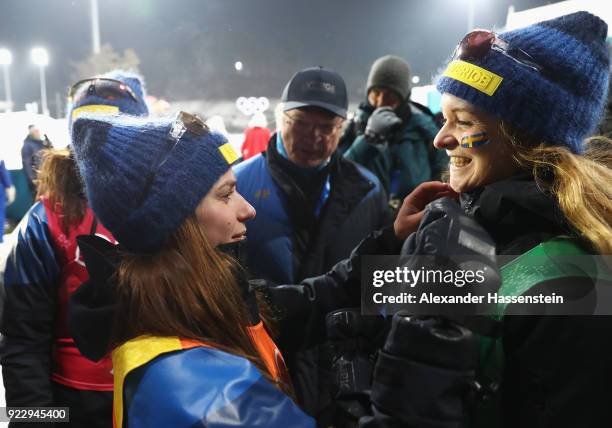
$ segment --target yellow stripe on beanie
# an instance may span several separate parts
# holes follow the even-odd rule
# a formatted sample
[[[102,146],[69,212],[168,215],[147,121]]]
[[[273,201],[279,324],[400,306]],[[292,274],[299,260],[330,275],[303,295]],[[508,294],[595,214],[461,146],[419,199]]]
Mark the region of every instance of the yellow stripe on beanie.
[[[73,122],[80,116],[85,113],[93,113],[99,115],[115,115],[119,114],[119,107],[110,105],[86,105],[74,109],[72,112],[72,116],[71,118]]]

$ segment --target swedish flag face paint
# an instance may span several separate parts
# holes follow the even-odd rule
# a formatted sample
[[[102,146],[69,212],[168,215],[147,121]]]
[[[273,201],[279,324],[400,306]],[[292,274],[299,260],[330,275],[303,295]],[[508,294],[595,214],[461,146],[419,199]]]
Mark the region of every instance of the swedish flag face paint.
[[[466,101],[445,92],[442,96],[441,105],[443,114],[447,121],[436,137],[434,143],[436,148],[445,150],[449,158],[449,182],[454,191],[461,192],[466,192],[509,177],[518,171],[518,166],[514,158],[514,149],[512,145],[500,131],[500,120],[494,116],[481,111]]]
[[[481,132],[473,134],[466,134],[461,137],[460,147],[464,148],[473,148],[481,146],[489,143],[489,135],[485,132]]]

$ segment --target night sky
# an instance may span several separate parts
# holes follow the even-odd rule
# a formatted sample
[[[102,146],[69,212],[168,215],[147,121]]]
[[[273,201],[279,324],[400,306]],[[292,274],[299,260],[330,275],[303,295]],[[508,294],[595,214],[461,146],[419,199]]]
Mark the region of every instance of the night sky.
[[[414,73],[421,77],[421,84],[427,83],[437,72],[458,41],[466,32],[468,19],[467,0],[371,0],[99,0],[101,43],[110,43],[117,53],[132,47],[140,59],[140,72],[145,76],[149,93],[172,101],[190,99],[233,99],[239,95],[278,97],[285,83],[295,71],[305,67],[319,65],[334,69],[345,77],[352,102],[362,99],[369,66],[377,57],[387,54],[397,54],[408,60]],[[46,47],[51,55],[46,74],[49,108],[54,114],[56,93],[63,97],[69,85],[78,77],[72,64],[85,59],[91,53],[90,0],[0,0],[0,47],[8,47],[13,53],[11,72],[13,98],[20,110],[25,102],[40,99],[38,68],[30,62],[30,49],[37,44]],[[517,11],[554,2],[529,0],[476,0],[475,26],[486,28],[504,26],[508,6],[513,3]],[[233,66],[238,59],[244,63],[244,69],[238,73]]]

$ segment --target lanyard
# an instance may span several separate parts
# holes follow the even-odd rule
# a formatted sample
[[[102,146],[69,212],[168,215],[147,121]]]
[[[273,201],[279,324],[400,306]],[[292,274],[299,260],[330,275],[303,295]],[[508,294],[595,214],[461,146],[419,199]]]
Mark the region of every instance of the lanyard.
[[[317,219],[320,215],[322,210],[329,197],[331,189],[331,174],[328,174],[324,185],[322,191],[322,193],[317,204],[315,208],[314,214]]]

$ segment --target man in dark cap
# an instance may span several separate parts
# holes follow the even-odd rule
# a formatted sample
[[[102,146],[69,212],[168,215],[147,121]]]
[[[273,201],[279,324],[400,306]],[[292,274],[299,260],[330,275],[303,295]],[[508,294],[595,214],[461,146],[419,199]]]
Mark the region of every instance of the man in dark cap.
[[[278,132],[272,136],[265,152],[235,167],[239,191],[257,210],[257,217],[249,225],[249,237],[247,245],[247,262],[254,276],[283,284],[296,283],[302,279],[324,273],[338,261],[348,256],[353,247],[370,232],[381,226],[386,212],[385,193],[376,176],[364,168],[342,158],[337,151],[341,127],[346,117],[348,103],[345,83],[338,73],[321,68],[310,68],[297,72],[287,84],[282,95],[282,116]]]
[[[322,68],[309,68],[296,73],[287,84],[282,95],[282,113],[278,132],[271,137],[266,151],[234,167],[238,191],[257,210],[257,217],[248,223],[248,239],[246,243],[246,263],[252,276],[280,284],[295,284],[306,278],[320,275],[330,270],[335,263],[349,256],[352,249],[371,232],[391,220],[387,212],[387,196],[376,176],[362,167],[343,158],[337,150],[341,127],[346,117],[348,101],[345,83],[338,73]],[[316,416],[325,403],[321,375],[317,368],[319,355],[315,348],[296,355],[284,355],[291,370],[298,400],[306,411]]]

